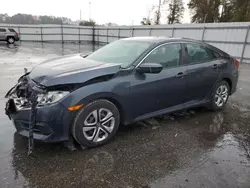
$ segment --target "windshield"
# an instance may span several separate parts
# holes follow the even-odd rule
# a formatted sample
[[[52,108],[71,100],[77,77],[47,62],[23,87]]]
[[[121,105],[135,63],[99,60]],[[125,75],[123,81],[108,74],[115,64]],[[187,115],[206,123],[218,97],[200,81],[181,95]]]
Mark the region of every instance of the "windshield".
[[[124,68],[128,67],[130,65],[147,49],[151,44],[150,42],[139,41],[119,40],[118,40],[107,45],[94,52],[85,58],[87,59],[108,63],[116,63],[121,64],[121,67]]]

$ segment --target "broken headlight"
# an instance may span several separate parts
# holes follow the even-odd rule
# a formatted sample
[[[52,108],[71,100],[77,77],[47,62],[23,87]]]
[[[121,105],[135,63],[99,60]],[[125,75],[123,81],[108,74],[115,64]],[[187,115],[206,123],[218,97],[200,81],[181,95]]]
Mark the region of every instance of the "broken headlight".
[[[53,91],[43,94],[38,94],[38,99],[37,97],[38,105],[42,105],[51,104],[57,102],[64,97],[70,93],[67,91]]]

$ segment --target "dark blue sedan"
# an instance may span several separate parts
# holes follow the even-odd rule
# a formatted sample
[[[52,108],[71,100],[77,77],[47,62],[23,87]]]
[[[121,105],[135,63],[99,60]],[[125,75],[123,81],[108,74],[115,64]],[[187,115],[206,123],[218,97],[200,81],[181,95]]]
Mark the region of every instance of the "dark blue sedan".
[[[37,94],[37,102],[35,120],[33,131],[34,139],[48,142],[67,141],[72,136],[80,144],[86,147],[95,147],[106,143],[115,135],[120,124],[127,124],[168,113],[199,106],[204,106],[214,110],[222,110],[226,104],[229,96],[235,92],[238,79],[239,62],[226,53],[210,45],[190,39],[157,37],[140,37],[119,40],[109,44],[87,56],[82,54],[70,55],[50,60],[37,65],[32,71],[27,73],[19,79],[18,84],[7,93],[8,101],[6,108],[6,113],[12,120],[19,134],[28,137],[31,108],[32,103],[28,99],[29,86],[44,91]],[[27,76],[29,80],[28,85],[21,86]]]

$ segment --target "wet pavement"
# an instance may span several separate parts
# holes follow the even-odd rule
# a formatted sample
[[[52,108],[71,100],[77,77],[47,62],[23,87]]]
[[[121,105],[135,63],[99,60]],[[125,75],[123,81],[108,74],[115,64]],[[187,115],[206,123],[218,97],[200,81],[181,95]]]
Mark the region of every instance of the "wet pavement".
[[[36,149],[32,156],[27,156],[27,140],[15,134],[15,130],[11,122],[4,113],[5,100],[4,96],[7,91],[23,73],[23,67],[30,69],[36,64],[46,59],[66,54],[92,51],[94,47],[90,45],[56,44],[22,43],[16,46],[10,46],[0,43],[0,149],[0,188],[44,188],[85,187],[89,188],[96,187],[133,188],[142,187],[146,188],[151,187],[188,187],[192,188],[199,187],[216,187],[220,188],[229,187],[250,188],[250,80],[250,65],[241,65],[240,75],[237,93],[231,97],[224,111],[218,112],[211,112],[203,108],[193,109],[189,111],[162,117],[120,128],[114,140],[104,146],[94,149],[82,149],[72,152],[63,147],[63,144],[57,144],[35,143]]]

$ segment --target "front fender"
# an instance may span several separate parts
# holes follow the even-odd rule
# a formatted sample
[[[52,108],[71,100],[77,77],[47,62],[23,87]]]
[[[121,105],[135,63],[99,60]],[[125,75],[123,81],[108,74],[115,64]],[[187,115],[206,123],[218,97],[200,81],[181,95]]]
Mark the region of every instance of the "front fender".
[[[104,82],[97,83],[85,86],[82,87],[74,91],[61,101],[60,102],[67,108],[74,105],[81,104],[85,105],[92,101],[103,98],[108,98],[113,99],[118,102],[125,109],[128,105],[131,100],[129,100],[130,88],[130,82],[127,82],[121,79],[113,79],[115,80],[111,80]]]

